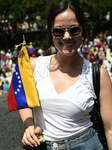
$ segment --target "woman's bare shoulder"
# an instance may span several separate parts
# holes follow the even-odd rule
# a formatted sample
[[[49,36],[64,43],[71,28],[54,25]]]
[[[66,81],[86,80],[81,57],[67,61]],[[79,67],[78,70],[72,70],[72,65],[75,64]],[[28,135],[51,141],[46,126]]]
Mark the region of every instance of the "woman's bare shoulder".
[[[107,84],[110,88],[112,85],[111,79],[107,70],[105,67],[101,66],[101,77],[100,75],[101,79],[101,83],[102,87],[104,85],[106,85],[107,88]]]
[[[104,78],[110,78],[107,70],[104,66],[101,66],[101,77]]]
[[[36,66],[37,57],[33,58],[30,60],[30,61],[33,72]]]

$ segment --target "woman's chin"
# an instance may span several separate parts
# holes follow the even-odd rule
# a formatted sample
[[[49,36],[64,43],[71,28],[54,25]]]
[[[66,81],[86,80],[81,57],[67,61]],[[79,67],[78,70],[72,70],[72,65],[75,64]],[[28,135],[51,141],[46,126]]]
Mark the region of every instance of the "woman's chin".
[[[75,52],[73,48],[72,50],[63,50],[62,53],[67,56],[71,56],[74,55]]]

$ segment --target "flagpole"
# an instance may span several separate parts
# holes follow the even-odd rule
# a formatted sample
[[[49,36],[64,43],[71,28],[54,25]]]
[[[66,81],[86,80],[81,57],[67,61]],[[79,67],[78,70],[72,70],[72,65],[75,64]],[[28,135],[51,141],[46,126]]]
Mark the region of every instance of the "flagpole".
[[[34,128],[36,128],[35,119],[34,113],[34,109],[32,107],[32,112],[33,122]],[[45,142],[45,140],[43,136],[44,135],[39,135],[38,138],[40,142],[41,143]],[[26,43],[24,33],[23,36],[23,41],[22,45],[25,46],[26,46]]]

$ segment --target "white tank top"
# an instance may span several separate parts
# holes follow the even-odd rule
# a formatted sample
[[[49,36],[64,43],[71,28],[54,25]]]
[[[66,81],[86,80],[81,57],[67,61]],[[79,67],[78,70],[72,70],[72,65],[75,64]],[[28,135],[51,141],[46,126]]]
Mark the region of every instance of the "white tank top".
[[[94,98],[96,98],[94,91],[92,77],[92,65],[88,60],[84,59],[82,71],[82,73],[79,80],[72,86],[62,93],[60,94],[57,93],[54,87],[50,77],[50,72],[49,70],[51,55],[49,56],[41,56],[37,58],[37,61],[36,66],[34,72],[34,77],[40,101],[41,107],[34,108],[35,123],[42,128],[45,139],[49,141],[54,141],[58,140],[65,139],[68,137],[72,136],[82,131],[91,126],[92,126],[92,122],[90,121],[90,117],[89,113],[92,109],[94,104]]]

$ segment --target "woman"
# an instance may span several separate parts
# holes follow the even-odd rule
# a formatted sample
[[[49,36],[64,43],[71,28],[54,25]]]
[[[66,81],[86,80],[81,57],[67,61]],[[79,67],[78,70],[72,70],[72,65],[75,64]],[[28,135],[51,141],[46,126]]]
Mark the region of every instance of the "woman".
[[[36,127],[34,127],[33,122],[32,111],[30,108],[21,110],[19,111],[21,116],[22,120],[26,127],[23,137],[22,142],[24,145],[34,147],[33,149],[50,150],[58,149],[65,150],[103,150],[102,146],[95,131],[92,127],[92,123],[89,115],[93,108],[95,95],[92,79],[92,64],[87,60],[78,55],[77,49],[81,46],[82,42],[83,43],[82,39],[86,37],[84,16],[82,11],[79,7],[74,4],[70,2],[62,1],[53,6],[49,14],[48,19],[48,23],[49,43],[55,45],[58,54],[48,56],[40,57],[31,60],[32,70],[33,68],[35,82],[39,96],[41,107],[33,109]],[[101,88],[100,93],[101,113],[104,124],[109,150],[112,150],[112,88],[110,79],[106,69],[101,66]],[[42,133],[46,141],[40,145],[39,137]]]

